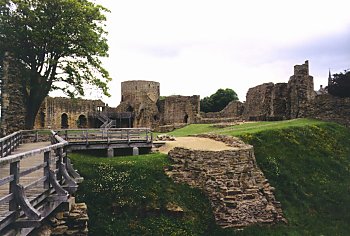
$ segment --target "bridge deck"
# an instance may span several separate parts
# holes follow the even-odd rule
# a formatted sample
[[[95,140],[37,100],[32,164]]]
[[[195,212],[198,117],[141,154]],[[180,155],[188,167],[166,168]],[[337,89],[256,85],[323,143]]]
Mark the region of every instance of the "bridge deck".
[[[43,163],[44,159],[43,155],[35,155],[31,157],[26,159],[25,159],[20,162],[21,166],[20,167],[20,172],[25,170]],[[20,145],[15,151],[11,153],[12,155],[44,147],[51,145],[51,142],[38,142],[36,143],[29,143]],[[25,186],[40,178],[44,176],[43,170],[42,168],[30,174],[20,178],[20,184]],[[26,194],[30,200],[34,198],[44,191],[43,188],[43,184],[35,188],[27,190]],[[0,222],[9,212],[9,208],[8,203],[4,205],[0,205]],[[9,175],[9,171],[10,169],[8,164],[4,166],[0,167],[0,179],[5,177]],[[6,185],[0,186],[0,198],[3,197],[9,193],[9,184],[4,184]]]

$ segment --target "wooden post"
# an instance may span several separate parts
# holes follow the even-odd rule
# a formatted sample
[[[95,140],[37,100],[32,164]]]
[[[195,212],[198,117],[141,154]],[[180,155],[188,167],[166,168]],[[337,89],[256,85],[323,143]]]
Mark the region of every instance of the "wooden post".
[[[8,146],[7,148],[8,150],[7,156],[9,154],[11,154],[12,150],[11,151],[12,143],[12,137],[10,137],[8,143],[7,147]]]
[[[1,158],[5,157],[4,156],[4,141],[1,141]]]
[[[14,176],[14,180],[10,182],[10,193],[16,194],[16,187],[19,183],[19,174],[20,170],[19,161],[17,161],[10,164],[10,175],[12,175]],[[14,197],[9,203],[9,210],[12,211],[16,211],[18,208],[18,203],[16,200],[16,196],[14,196]]]
[[[146,129],[146,142],[148,142],[148,129]]]
[[[65,140],[68,141],[68,130],[65,130]]]
[[[36,131],[35,134],[35,141],[33,142],[38,142],[38,131]]]
[[[44,153],[44,162],[46,163],[46,167],[44,167],[44,176],[46,176],[46,179],[44,183],[44,187],[45,189],[49,189],[50,187],[50,173],[51,157],[51,151],[48,151]]]
[[[63,161],[63,148],[58,148],[57,151],[58,160],[56,162],[56,169],[60,170],[60,166]],[[56,175],[57,180],[59,181],[62,179],[62,175],[59,170]]]

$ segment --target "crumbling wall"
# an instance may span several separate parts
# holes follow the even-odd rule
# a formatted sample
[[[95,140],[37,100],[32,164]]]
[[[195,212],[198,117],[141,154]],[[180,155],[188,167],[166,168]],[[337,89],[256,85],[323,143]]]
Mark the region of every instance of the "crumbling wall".
[[[252,146],[245,144],[236,138],[218,135],[201,135],[201,137],[211,138],[225,143],[235,148],[234,150],[216,151],[205,151],[193,150],[182,148],[176,148],[170,151],[168,155],[172,163],[166,173],[177,182],[186,183],[192,186],[203,189],[210,198],[216,221],[221,227],[242,227],[254,224],[271,224],[279,222],[286,222],[283,216],[281,205],[275,198],[273,193],[274,189],[257,166]]]
[[[133,80],[131,81],[127,81],[121,82],[121,102],[127,101],[133,104],[138,104],[144,102],[145,98],[148,98],[155,103],[158,101],[160,94],[160,86],[159,82],[149,81],[137,80]]]
[[[309,117],[327,121],[331,121],[339,123],[344,125],[350,128],[350,98],[343,98],[335,97],[329,94],[323,94],[315,97],[316,98],[312,101],[305,114],[306,117]]]
[[[133,127],[149,127],[153,128],[159,125],[159,110],[158,112],[157,102],[159,98],[160,86],[158,82],[150,81],[136,80],[131,81],[126,81],[122,82],[121,87],[121,103],[116,109],[117,112],[132,112],[134,115],[133,123]]]
[[[246,101],[244,107],[243,117],[248,120],[278,120],[291,119],[305,117],[308,108],[315,97],[315,94],[313,82],[313,77],[309,75],[309,65],[307,60],[303,65],[294,65],[294,75],[291,76],[288,83],[279,83],[275,84],[271,83],[265,83],[249,89],[246,97]]]
[[[22,77],[21,72],[23,68],[9,53],[6,53],[4,59],[2,68],[3,68],[1,84],[1,135],[4,136],[16,131],[20,130],[25,129],[25,124],[26,108],[23,91],[22,83],[21,81]]]
[[[36,117],[35,124],[34,128],[38,129],[43,128],[62,129],[60,128],[83,128],[94,127],[93,122],[91,119],[91,115],[95,113],[100,109],[104,108],[105,104],[100,100],[91,100],[76,98],[78,99],[73,99],[61,97],[46,97]],[[86,124],[79,123],[79,119],[86,119]],[[67,120],[67,127],[63,124],[66,116]]]
[[[309,105],[314,98],[316,94],[314,90],[313,77],[309,75],[309,65],[307,60],[303,65],[294,65],[294,75],[290,77],[288,84],[289,101],[287,113],[289,114],[289,118],[293,119],[296,118],[305,117],[305,115]]]
[[[273,98],[272,94],[274,90],[274,84],[272,83],[265,83],[257,86],[249,89],[246,96],[246,100],[244,108],[243,117],[248,120],[267,120],[267,117],[271,116],[273,105],[271,105],[273,101],[272,96]]]
[[[276,84],[275,84],[273,89],[272,91],[270,109],[269,120],[284,120],[288,118],[287,109],[289,99],[288,92],[288,87],[287,83],[278,83]]]
[[[242,102],[238,101],[231,101],[224,109],[218,112],[211,112],[203,113],[202,111],[201,116],[203,118],[224,118],[241,117],[243,113],[244,108],[244,104]]]
[[[199,117],[200,107],[200,98],[198,95],[190,96],[181,96],[178,95],[174,96],[168,96],[163,100],[158,103],[159,106],[161,123],[165,125],[173,124],[178,123],[195,123]]]

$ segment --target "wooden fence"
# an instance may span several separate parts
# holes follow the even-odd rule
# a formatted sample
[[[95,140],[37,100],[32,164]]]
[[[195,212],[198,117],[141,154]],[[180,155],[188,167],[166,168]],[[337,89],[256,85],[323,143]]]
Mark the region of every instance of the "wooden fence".
[[[74,170],[67,156],[65,149],[68,142],[58,136],[52,131],[51,135],[52,144],[49,146],[13,155],[10,155],[19,145],[22,141],[24,131],[20,131],[0,139],[1,150],[0,167],[9,168],[9,174],[0,179],[0,187],[9,185],[7,194],[0,196],[0,206],[2,209],[0,219],[0,236],[5,228],[11,224],[18,228],[30,228],[35,227],[60,204],[68,200],[70,194],[77,190],[77,183],[81,182],[82,178]],[[24,161],[39,155],[42,157],[42,163],[33,166],[27,169],[22,169],[20,164]],[[38,178],[30,182],[26,186],[20,185],[20,180],[33,173],[41,169],[42,176],[37,176]],[[28,192],[36,196],[29,198],[27,195]],[[4,210],[3,206],[9,209]]]

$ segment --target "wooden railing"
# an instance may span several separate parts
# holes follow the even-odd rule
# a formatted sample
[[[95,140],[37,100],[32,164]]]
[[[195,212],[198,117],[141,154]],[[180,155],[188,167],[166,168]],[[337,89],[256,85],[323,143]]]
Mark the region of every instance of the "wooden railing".
[[[54,208],[69,198],[69,194],[77,190],[77,183],[81,182],[82,178],[74,171],[68,158],[65,149],[68,142],[58,136],[52,131],[52,145],[45,147],[13,155],[9,155],[19,144],[22,140],[23,132],[20,131],[0,139],[1,150],[0,167],[9,168],[9,174],[0,179],[0,187],[4,186],[8,186],[8,193],[0,197],[0,206],[8,206],[7,214],[0,219],[0,236],[3,229],[14,222],[18,228],[26,228],[33,227],[45,217],[54,209],[37,209],[45,202],[49,201],[50,208]],[[38,155],[43,155],[42,163],[26,169],[21,169],[21,163],[25,160]],[[20,180],[30,174],[41,169],[43,174],[36,179],[25,186],[20,184]],[[28,191],[38,191],[33,199],[30,199],[26,196]]]
[[[22,131],[19,131],[7,136],[0,139],[0,158],[2,158],[6,156],[11,154],[22,142]]]
[[[153,141],[153,134],[150,129],[146,128],[113,128],[109,129],[77,129],[61,130],[56,133],[69,142],[80,141],[87,143],[93,141],[103,141],[112,142],[113,140],[118,141],[123,140],[127,142],[139,141],[148,143]]]

